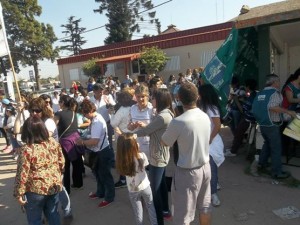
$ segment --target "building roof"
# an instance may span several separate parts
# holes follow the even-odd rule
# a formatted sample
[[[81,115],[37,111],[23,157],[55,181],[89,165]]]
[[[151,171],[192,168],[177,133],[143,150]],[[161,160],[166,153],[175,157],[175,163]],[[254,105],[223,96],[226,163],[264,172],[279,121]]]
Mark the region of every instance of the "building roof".
[[[279,2],[252,8],[247,12],[239,15],[239,16],[231,20],[232,21],[236,22],[236,28],[244,28],[248,27],[261,25],[274,23],[287,21],[292,20],[300,20],[300,0],[287,0],[285,1]]]
[[[161,33],[161,34],[165,34],[172,33],[180,31],[177,27],[176,29],[176,25],[170,24],[166,30],[162,32]]]
[[[137,54],[131,54],[115,56],[106,58],[98,59],[96,62],[100,64],[116,62],[121,60],[124,61],[131,61],[140,57],[140,53],[135,53]]]
[[[116,56],[138,53],[142,50],[143,47],[149,47],[156,46],[161,49],[175,48],[181,46],[192,45],[202,43],[215,41],[224,40],[230,32],[233,26],[233,22],[228,22],[224,23],[208,26],[202,27],[170,33],[129,41],[100,46],[98,47],[81,50],[79,55],[69,57],[57,60],[58,65],[62,65],[71,63],[84,62],[89,60],[93,58],[99,58],[103,59]]]

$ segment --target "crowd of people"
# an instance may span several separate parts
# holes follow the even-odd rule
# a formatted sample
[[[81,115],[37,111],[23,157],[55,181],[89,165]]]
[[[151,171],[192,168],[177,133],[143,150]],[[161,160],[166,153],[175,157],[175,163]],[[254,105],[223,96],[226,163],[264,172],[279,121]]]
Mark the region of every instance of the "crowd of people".
[[[17,104],[7,98],[1,100],[0,115],[0,130],[6,142],[6,147],[1,151],[13,154],[17,162],[17,173],[15,181],[14,195],[25,210],[29,224],[42,224],[43,214],[50,225],[60,225],[60,218],[58,212],[59,202],[64,213],[64,221],[71,222],[73,217],[69,195],[71,191],[84,188],[85,158],[87,152],[93,152],[95,162],[91,168],[96,180],[95,191],[90,192],[87,197],[91,199],[102,199],[97,206],[101,208],[111,205],[114,201],[116,188],[127,187],[135,219],[137,225],[143,224],[143,207],[147,209],[150,223],[162,225],[164,221],[173,218],[173,224],[190,224],[194,219],[196,208],[199,212],[199,224],[204,225],[211,224],[211,209],[222,204],[217,194],[218,186],[218,168],[224,161],[226,156],[236,156],[242,143],[242,138],[251,123],[258,122],[264,141],[258,164],[261,170],[267,167],[268,158],[271,157],[272,165],[271,173],[274,178],[286,178],[288,173],[282,170],[280,158],[281,154],[281,114],[288,114],[286,121],[296,116],[296,111],[300,102],[298,96],[300,92],[300,68],[293,74],[284,86],[283,91],[285,105],[281,106],[282,99],[279,90],[279,77],[273,74],[266,76],[266,88],[260,92],[256,92],[256,81],[251,79],[245,81],[245,88],[240,87],[237,78],[232,78],[232,92],[227,106],[232,119],[230,126],[234,136],[231,149],[224,151],[223,140],[219,134],[222,123],[222,112],[219,97],[212,85],[204,83],[200,75],[201,69],[188,69],[185,74],[180,73],[177,78],[172,74],[166,83],[160,76],[149,76],[146,81],[141,83],[127,75],[123,83],[116,82],[110,77],[100,84],[90,77],[86,89],[74,82],[67,93],[65,88],[51,96],[44,94],[35,98],[23,95]],[[115,182],[111,171],[115,168],[120,178]],[[170,190],[172,198],[171,200],[174,210],[171,214],[168,196]],[[173,172],[170,178],[166,173],[171,167]]]

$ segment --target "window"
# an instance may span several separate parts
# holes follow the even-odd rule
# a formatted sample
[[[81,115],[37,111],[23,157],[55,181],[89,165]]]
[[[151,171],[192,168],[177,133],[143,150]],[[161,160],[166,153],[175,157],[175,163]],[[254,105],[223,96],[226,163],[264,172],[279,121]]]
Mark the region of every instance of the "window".
[[[71,81],[78,80],[79,80],[79,73],[78,68],[74,69],[70,69],[69,71],[70,79]]]
[[[169,60],[167,62],[165,66],[164,71],[176,71],[180,70],[180,57],[178,56],[171,56]]]
[[[131,64],[132,64],[132,73],[135,74],[139,74],[140,73],[139,66],[139,61],[137,60],[133,60]]]
[[[105,76],[108,76],[113,75],[114,77],[115,73],[115,64],[113,63],[109,63],[105,65],[107,65],[106,73],[105,71]]]
[[[200,54],[200,65],[201,67],[205,67],[211,60],[214,57],[216,50],[212,50],[210,51],[205,51]]]

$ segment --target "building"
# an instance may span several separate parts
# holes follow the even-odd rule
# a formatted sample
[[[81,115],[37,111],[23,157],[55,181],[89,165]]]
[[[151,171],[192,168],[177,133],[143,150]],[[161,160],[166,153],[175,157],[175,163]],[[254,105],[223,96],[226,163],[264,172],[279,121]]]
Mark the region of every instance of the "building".
[[[259,87],[262,88],[265,83],[265,77],[267,74],[274,73],[280,75],[282,83],[283,84],[289,75],[295,71],[300,65],[300,1],[298,0],[288,0],[249,9],[248,7],[242,8],[240,15],[232,20],[238,29],[243,29],[253,27],[257,30],[258,40],[258,69],[259,73],[258,75]]]
[[[133,77],[137,77],[142,73],[138,59],[140,51],[143,46],[149,47],[156,46],[163,50],[170,59],[165,68],[159,75],[166,79],[171,74],[177,74],[180,72],[185,72],[187,68],[195,68],[206,65],[227,36],[233,26],[241,30],[248,28],[254,28],[257,34],[258,66],[258,80],[260,89],[264,84],[266,75],[272,73],[279,74],[283,83],[300,65],[299,61],[300,53],[300,0],[288,0],[253,8],[243,6],[240,15],[228,22],[204,27],[180,31],[174,25],[170,25],[161,35],[130,41],[81,50],[79,55],[58,60],[60,78],[63,87],[69,87],[72,80],[78,80],[84,83],[87,79],[81,69],[83,64],[88,60],[92,58],[99,58],[98,62],[101,66],[106,65],[107,70],[106,74],[116,76],[122,81],[125,75],[129,74]]]
[[[107,70],[106,74],[116,76],[122,81],[127,73],[134,77],[142,79],[145,74],[140,75],[141,70],[138,59],[142,47],[148,47],[157,46],[165,52],[170,59],[165,68],[166,69],[158,74],[166,79],[171,74],[177,74],[180,72],[185,72],[187,68],[196,68],[206,65],[227,36],[233,25],[232,21],[220,24],[181,31],[179,31],[174,25],[169,26],[168,30],[157,36],[107,45],[81,50],[79,55],[74,56],[58,60],[60,78],[63,87],[69,87],[74,79],[84,83],[88,78],[83,73],[82,68],[83,64],[90,59],[95,58],[99,58],[98,62],[102,67],[105,63]]]

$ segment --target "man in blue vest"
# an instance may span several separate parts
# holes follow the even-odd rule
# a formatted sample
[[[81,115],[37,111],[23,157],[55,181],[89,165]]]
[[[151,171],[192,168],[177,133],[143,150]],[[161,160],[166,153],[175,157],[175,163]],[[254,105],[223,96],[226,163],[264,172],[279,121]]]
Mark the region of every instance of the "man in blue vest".
[[[285,109],[281,107],[282,100],[282,96],[279,90],[280,86],[280,80],[278,76],[274,74],[271,74],[266,77],[266,87],[262,91],[257,94],[255,98],[252,106],[252,110],[253,114],[257,121],[260,126],[261,133],[264,139],[264,142],[260,156],[258,164],[261,169],[267,166],[268,158],[271,157],[272,177],[276,179],[283,179],[289,177],[289,173],[282,170],[282,166],[281,157],[282,148],[280,126],[282,122],[282,114],[284,113],[288,114],[294,118],[296,117],[296,112]]]

